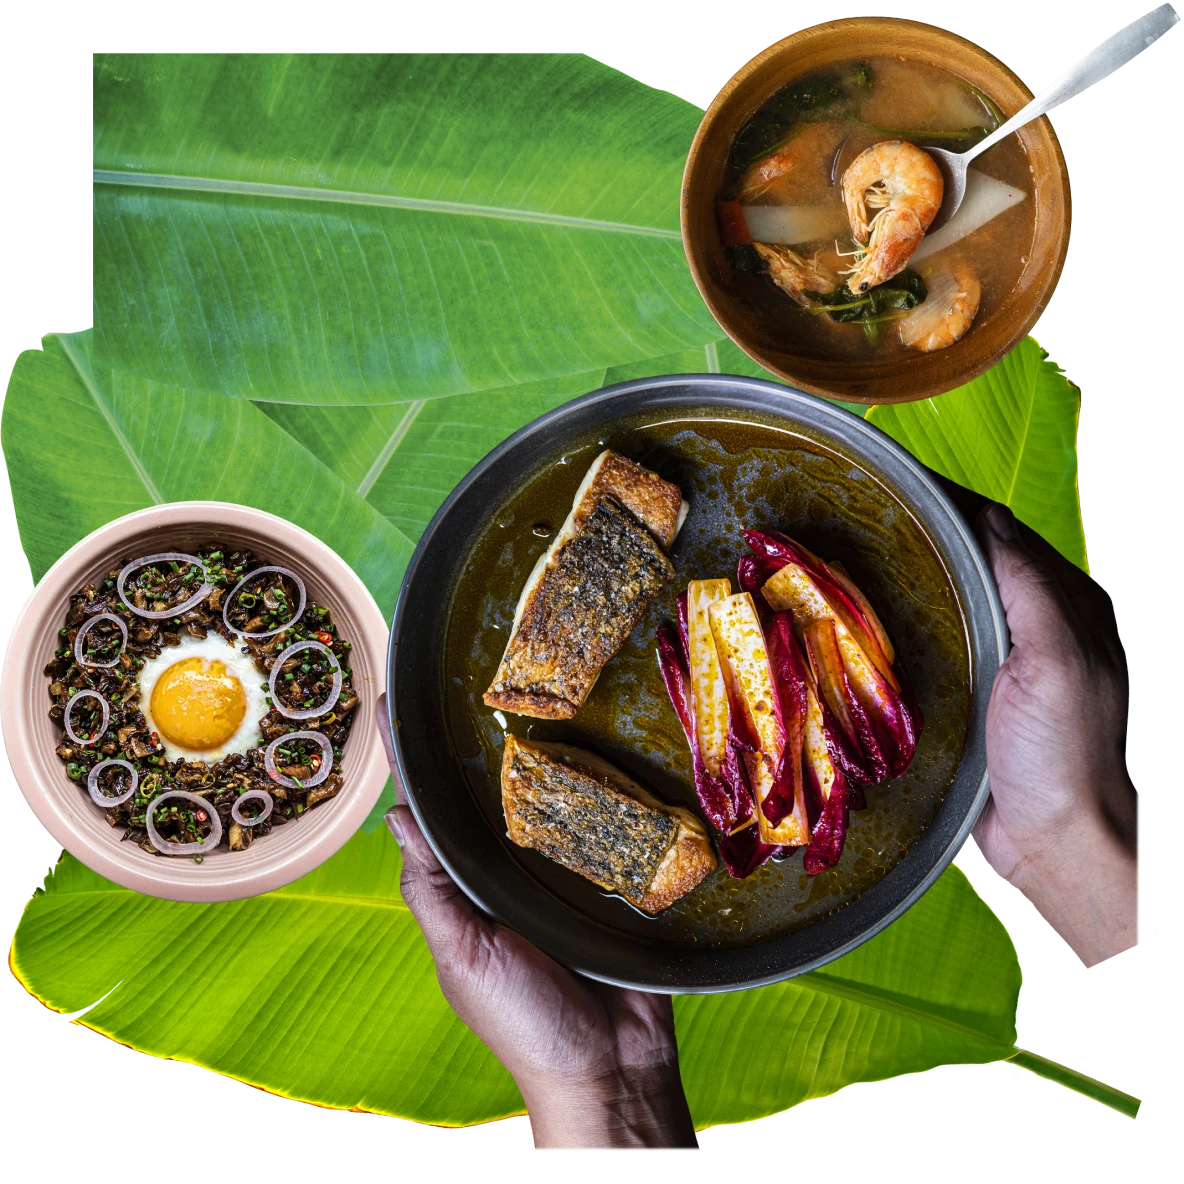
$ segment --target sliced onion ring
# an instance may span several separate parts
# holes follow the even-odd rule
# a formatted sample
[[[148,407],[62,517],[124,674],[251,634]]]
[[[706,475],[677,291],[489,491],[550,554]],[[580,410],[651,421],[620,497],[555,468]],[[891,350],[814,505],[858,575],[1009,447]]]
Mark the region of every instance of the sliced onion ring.
[[[271,794],[264,790],[258,789],[251,789],[244,793],[232,804],[231,813],[233,820],[242,826],[253,827],[265,821],[272,813],[274,806],[274,800]],[[243,804],[252,801],[260,801],[264,805],[261,811],[256,817],[248,818],[242,815],[241,808]]]
[[[223,621],[227,628],[243,637],[252,638],[265,638],[282,632],[292,627],[302,616],[307,602],[306,589],[303,580],[291,570],[276,566],[262,566],[243,577],[224,600]],[[271,630],[256,632],[248,632],[236,629],[229,621],[228,614],[235,597],[245,584],[262,574],[270,572],[278,573],[290,579],[297,587],[299,594],[297,609],[287,622],[280,626]]]
[[[315,787],[327,779],[332,769],[334,756],[332,744],[324,734],[316,731],[297,731],[277,738],[268,745],[264,755],[264,765],[269,777],[275,782],[288,788],[304,790]],[[279,746],[297,740],[311,740],[319,744],[323,755],[320,769],[309,779],[301,783],[281,773],[275,763],[275,751]]]
[[[203,561],[195,555],[184,553],[159,553],[142,557],[128,564],[120,571],[117,582],[117,590],[121,600],[130,611],[143,618],[151,620],[160,620],[181,615],[196,606],[209,594],[213,587],[208,578],[208,571]],[[147,566],[163,562],[185,562],[198,566],[202,572],[203,581],[198,591],[178,605],[159,611],[140,609],[130,602],[125,594],[125,585],[129,574]]]
[[[66,704],[63,716],[63,723],[66,734],[73,743],[85,747],[95,744],[107,730],[110,716],[108,703],[103,696],[96,691],[88,689],[83,689],[72,695]],[[70,718],[73,707],[79,701],[85,698],[97,699],[101,706],[102,714],[102,725],[92,738],[84,741],[73,729]]]
[[[135,793],[139,783],[139,773],[130,762],[120,759],[108,759],[100,762],[91,769],[87,781],[87,787],[92,800],[102,808],[110,808],[124,803]],[[105,795],[98,787],[98,776],[105,768],[116,766],[127,769],[131,775],[131,787],[124,792],[116,796]]]
[[[76,636],[73,650],[75,659],[78,665],[85,668],[108,669],[118,664],[120,655],[126,647],[128,638],[127,627],[122,618],[112,613],[100,613],[88,619],[79,629]],[[87,634],[99,621],[110,621],[116,624],[121,635],[120,653],[109,661],[90,661],[84,649],[84,642]]]
[[[297,642],[283,651],[272,665],[269,681],[269,689],[272,702],[278,712],[288,718],[298,720],[316,718],[331,710],[340,696],[343,680],[340,660],[329,647],[320,642],[310,639]],[[299,709],[290,707],[283,703],[277,693],[276,683],[285,662],[295,654],[306,649],[314,649],[326,655],[335,666],[332,689],[326,699],[320,704],[308,709]]]
[[[221,840],[223,830],[221,820],[216,809],[205,799],[195,794],[180,790],[172,790],[161,795],[148,804],[145,818],[147,831],[150,841],[161,852],[168,855],[177,855],[207,853],[217,847]],[[203,841],[175,844],[163,839],[155,828],[154,815],[157,808],[169,799],[183,799],[205,811],[212,826],[212,830]]]

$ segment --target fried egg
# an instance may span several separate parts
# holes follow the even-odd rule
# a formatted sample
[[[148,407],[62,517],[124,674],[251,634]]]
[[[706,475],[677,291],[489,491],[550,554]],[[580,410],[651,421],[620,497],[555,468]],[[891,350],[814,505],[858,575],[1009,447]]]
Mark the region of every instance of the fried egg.
[[[253,660],[212,631],[204,639],[183,634],[179,645],[165,648],[158,656],[147,660],[139,672],[140,706],[150,729],[156,733],[169,760],[187,759],[214,763],[233,753],[244,753],[263,743],[259,723],[268,711],[266,677],[258,671]]]

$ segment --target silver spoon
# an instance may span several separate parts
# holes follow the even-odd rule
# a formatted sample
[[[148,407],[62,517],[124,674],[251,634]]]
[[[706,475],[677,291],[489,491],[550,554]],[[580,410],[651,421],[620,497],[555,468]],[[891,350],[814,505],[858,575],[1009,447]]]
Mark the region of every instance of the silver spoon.
[[[965,195],[968,163],[1007,136],[1103,79],[1143,51],[1179,21],[1179,16],[1170,4],[1164,4],[1118,32],[1096,48],[996,130],[968,151],[960,154],[932,147],[926,149],[942,170],[945,184],[942,206],[928,230],[933,231],[949,220],[961,205]]]

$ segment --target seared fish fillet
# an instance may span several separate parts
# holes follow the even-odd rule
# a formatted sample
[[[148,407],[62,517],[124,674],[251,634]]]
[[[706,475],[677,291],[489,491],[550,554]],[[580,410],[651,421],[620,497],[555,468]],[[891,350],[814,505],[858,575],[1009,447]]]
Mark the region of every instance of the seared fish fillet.
[[[630,778],[593,753],[566,745],[525,741],[511,735],[506,738],[502,767],[502,799],[510,840],[519,846],[532,848],[609,891],[618,892],[637,907],[655,914],[694,889],[718,864],[702,823],[686,809],[665,805]]]
[[[604,665],[620,648],[641,619],[653,597],[675,574],[664,549],[670,546],[687,514],[679,488],[626,458],[607,450],[596,459],[581,485],[567,520],[528,578],[517,607],[511,635],[499,669],[483,700],[488,706],[539,718],[570,719],[586,699]]]

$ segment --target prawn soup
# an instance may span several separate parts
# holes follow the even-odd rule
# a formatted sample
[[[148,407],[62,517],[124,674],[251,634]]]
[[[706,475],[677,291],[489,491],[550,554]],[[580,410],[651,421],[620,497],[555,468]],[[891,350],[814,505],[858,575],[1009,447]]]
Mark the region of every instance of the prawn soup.
[[[779,90],[742,127],[730,147],[716,209],[736,288],[772,326],[775,335],[799,352],[825,358],[866,359],[945,348],[990,320],[1018,282],[1030,258],[1035,224],[1034,177],[1020,138],[1012,136],[987,151],[971,167],[966,203],[946,227],[925,235],[941,201],[941,174],[923,149],[929,145],[964,152],[996,128],[1005,118],[991,98],[950,71],[927,63],[895,57],[869,57],[803,76]]]

